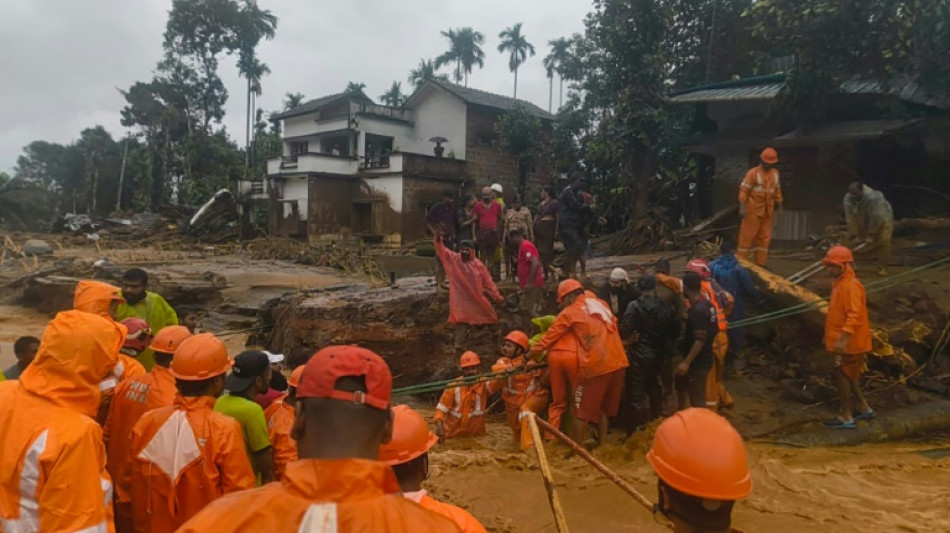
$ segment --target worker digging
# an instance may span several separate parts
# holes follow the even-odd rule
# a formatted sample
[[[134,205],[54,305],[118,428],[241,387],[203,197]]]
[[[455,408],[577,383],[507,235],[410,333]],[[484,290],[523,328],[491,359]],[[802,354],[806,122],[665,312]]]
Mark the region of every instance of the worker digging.
[[[0,181],[0,533],[361,533],[374,532],[557,533],[950,532],[950,61],[950,0],[855,2],[661,2],[654,0],[398,3],[335,3],[217,0],[21,2],[0,7],[6,45]]]

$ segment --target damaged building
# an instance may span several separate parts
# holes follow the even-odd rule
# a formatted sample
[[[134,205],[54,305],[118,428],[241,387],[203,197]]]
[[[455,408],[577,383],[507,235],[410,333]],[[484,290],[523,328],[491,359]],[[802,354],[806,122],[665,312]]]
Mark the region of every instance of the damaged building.
[[[838,224],[842,216],[841,203],[849,183],[858,180],[884,192],[892,204],[897,218],[945,214],[950,206],[950,191],[942,177],[950,160],[949,98],[932,98],[913,83],[897,83],[887,86],[871,81],[853,80],[842,83],[838,91],[829,96],[827,120],[807,130],[791,129],[773,112],[786,81],[784,73],[703,85],[671,94],[670,104],[694,107],[694,120],[690,138],[681,143],[698,156],[703,217],[735,204],[739,185],[747,169],[758,164],[759,151],[770,145],[779,151],[785,211],[775,214],[774,240],[799,240],[823,231],[826,226]]]
[[[431,79],[413,93],[400,108],[376,104],[362,92],[341,93],[312,100],[273,117],[283,123],[283,156],[268,161],[268,190],[271,204],[269,226],[271,235],[295,238],[314,243],[357,237],[369,243],[400,245],[425,237],[424,215],[427,209],[440,201],[445,189],[462,194],[495,182],[503,184],[508,197],[517,188],[517,159],[500,147],[494,127],[499,117],[519,103],[541,120],[547,132],[555,117],[531,103]],[[537,191],[550,175],[550,164],[541,160],[528,174],[529,189]]]

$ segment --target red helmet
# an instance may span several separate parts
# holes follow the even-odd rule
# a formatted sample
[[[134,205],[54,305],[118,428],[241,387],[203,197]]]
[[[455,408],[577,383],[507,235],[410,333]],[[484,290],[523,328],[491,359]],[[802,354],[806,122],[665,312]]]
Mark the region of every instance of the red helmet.
[[[460,359],[459,366],[462,368],[475,367],[479,366],[481,362],[479,356],[475,352],[467,351],[463,353]]]
[[[127,333],[123,348],[128,348],[140,352],[148,347],[152,340],[151,330],[149,325],[145,320],[135,317],[131,317],[122,320],[120,323],[126,327]]]
[[[821,262],[825,265],[831,265],[844,266],[844,264],[854,262],[852,251],[848,248],[840,245],[830,247],[825,257]]]
[[[526,351],[529,349],[529,340],[527,335],[522,331],[518,330],[514,330],[508,334],[505,338],[505,340],[509,341],[520,347]]]
[[[702,259],[697,258],[689,261],[685,267],[685,271],[694,272],[704,279],[709,279],[712,275],[711,270],[707,262]]]
[[[777,152],[774,148],[768,147],[762,151],[760,155],[760,159],[765,163],[770,164],[778,164],[779,160]]]

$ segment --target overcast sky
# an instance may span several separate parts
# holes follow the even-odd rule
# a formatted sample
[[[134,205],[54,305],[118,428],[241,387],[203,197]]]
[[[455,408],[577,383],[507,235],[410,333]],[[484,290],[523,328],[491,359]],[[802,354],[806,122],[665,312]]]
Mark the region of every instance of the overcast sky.
[[[259,54],[273,72],[263,80],[263,94],[259,105],[267,110],[279,109],[285,92],[301,92],[309,98],[340,92],[349,80],[367,83],[367,94],[376,100],[395,80],[403,82],[403,92],[411,92],[406,77],[422,58],[434,58],[448,48],[440,30],[469,25],[485,34],[486,68],[472,72],[469,86],[510,96],[514,78],[507,68],[507,57],[497,52],[498,33],[507,26],[523,21],[523,31],[538,53],[519,70],[519,96],[548,109],[548,83],[542,64],[549,40],[583,30],[583,18],[591,7],[587,0],[361,0],[339,1],[259,0],[259,5],[279,17],[276,38],[259,46]],[[0,170],[11,170],[24,145],[34,140],[69,143],[83,128],[101,124],[118,138],[123,134],[119,112],[125,102],[116,88],[126,88],[137,81],[147,81],[161,55],[161,41],[171,0],[2,0],[0,8]],[[244,88],[231,58],[220,65],[220,74],[230,94],[224,124],[233,137],[243,142]]]

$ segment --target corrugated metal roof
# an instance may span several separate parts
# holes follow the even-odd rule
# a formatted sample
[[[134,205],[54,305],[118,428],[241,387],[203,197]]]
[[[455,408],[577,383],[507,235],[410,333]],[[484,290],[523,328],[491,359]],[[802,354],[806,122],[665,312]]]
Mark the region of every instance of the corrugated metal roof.
[[[670,102],[676,104],[688,104],[715,101],[729,101],[762,100],[771,99],[777,96],[785,83],[784,82],[736,87],[729,87],[701,89],[678,94],[669,98]]]
[[[828,122],[806,133],[799,130],[792,131],[775,138],[776,144],[794,144],[814,142],[825,142],[844,141],[877,138],[889,135],[920,122],[922,119],[914,119],[906,120],[897,119],[893,120],[877,120]]]

